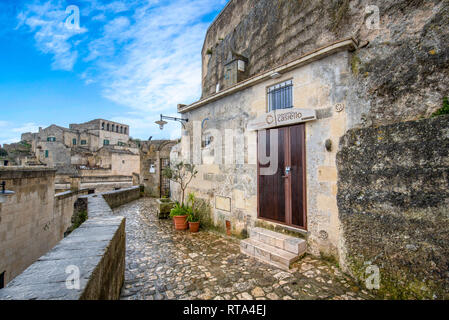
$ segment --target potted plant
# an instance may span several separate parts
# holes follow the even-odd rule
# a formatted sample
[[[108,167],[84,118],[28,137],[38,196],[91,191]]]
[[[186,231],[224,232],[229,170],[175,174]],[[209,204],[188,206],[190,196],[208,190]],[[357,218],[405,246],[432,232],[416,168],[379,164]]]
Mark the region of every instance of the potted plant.
[[[170,217],[173,218],[176,231],[177,230],[186,230],[188,227],[187,218],[191,215],[191,211],[192,211],[190,207],[185,205],[178,202],[176,202],[173,208],[170,212]]]
[[[162,174],[166,177],[172,181],[180,185],[181,193],[181,198],[170,211],[170,217],[173,217],[175,225],[175,229],[180,230],[185,230],[188,226],[187,219],[192,212],[192,208],[185,204],[185,192],[189,184],[198,172],[193,165],[182,162],[176,164],[164,169]]]
[[[188,217],[189,231],[193,233],[195,233],[199,231],[200,221],[199,214],[198,216],[197,210],[195,207],[195,197],[194,193],[190,193],[189,196],[189,201],[191,204],[191,212],[189,216]]]

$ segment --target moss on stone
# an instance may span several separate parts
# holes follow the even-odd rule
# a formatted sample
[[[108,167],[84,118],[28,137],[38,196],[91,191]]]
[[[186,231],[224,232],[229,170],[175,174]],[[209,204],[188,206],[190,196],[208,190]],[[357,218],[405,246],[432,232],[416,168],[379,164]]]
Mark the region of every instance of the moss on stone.
[[[337,0],[333,2],[335,3],[331,6],[330,10],[331,24],[331,29],[334,33],[335,32],[337,31],[341,22],[345,17],[349,11],[349,5],[350,1],[348,0]]]
[[[354,54],[351,59],[351,68],[352,72],[354,75],[358,75],[359,73],[359,72],[361,61],[357,54]]]
[[[433,117],[443,115],[449,114],[449,101],[448,97],[444,97],[443,100],[443,106],[432,115]]]

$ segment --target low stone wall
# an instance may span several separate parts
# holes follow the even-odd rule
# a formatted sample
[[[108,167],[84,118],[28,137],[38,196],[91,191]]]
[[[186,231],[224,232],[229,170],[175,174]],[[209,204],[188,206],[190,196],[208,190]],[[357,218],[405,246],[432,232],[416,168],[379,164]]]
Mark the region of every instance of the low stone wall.
[[[137,199],[140,198],[140,188],[139,186],[135,186],[133,187],[119,190],[107,192],[105,192],[101,194],[105,200],[109,205],[111,208],[115,208],[122,205]]]
[[[6,201],[0,204],[0,273],[5,273],[5,279],[6,284],[23,271],[54,246],[62,239],[59,215],[54,213],[55,198],[54,189],[55,170],[41,167],[32,168],[20,167],[0,167],[0,182],[5,181],[7,189],[16,193],[7,197]]]
[[[340,141],[341,150],[338,154],[338,205],[344,240],[344,264],[353,275],[363,281],[367,276],[366,272],[368,265],[377,266],[380,272],[380,293],[391,298],[449,298],[449,120],[449,116],[440,116],[435,118],[401,123],[375,128],[350,130]]]
[[[72,224],[72,217],[78,213],[75,207],[75,204],[80,196],[87,195],[89,190],[83,189],[79,190],[70,191],[59,193],[55,195],[54,210],[53,209],[55,219],[59,219],[57,234],[58,232],[58,241],[64,237],[64,234],[67,230]]]
[[[114,216],[110,206],[119,206],[140,197],[139,187],[135,187],[118,191],[79,197],[87,201],[89,219],[56,246],[8,284],[5,289],[0,290],[0,300],[36,299],[41,300],[75,300],[79,299],[94,300],[107,300],[118,299],[124,280],[126,244],[125,229],[125,217]],[[79,274],[79,287],[67,286],[67,280],[72,278]]]

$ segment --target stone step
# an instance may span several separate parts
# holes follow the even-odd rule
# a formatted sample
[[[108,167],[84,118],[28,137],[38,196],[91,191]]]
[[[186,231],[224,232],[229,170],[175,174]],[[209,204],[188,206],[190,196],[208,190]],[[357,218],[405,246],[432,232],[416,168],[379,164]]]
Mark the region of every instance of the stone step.
[[[240,244],[241,252],[257,259],[265,263],[267,263],[282,269],[285,270],[289,270],[292,263],[298,260],[300,256],[275,247],[254,239],[250,238],[241,241]]]
[[[269,245],[286,251],[292,253],[296,255],[301,255],[305,253],[307,249],[307,245],[305,240],[298,238],[279,233],[269,230],[258,227],[250,229],[250,238],[264,243]]]

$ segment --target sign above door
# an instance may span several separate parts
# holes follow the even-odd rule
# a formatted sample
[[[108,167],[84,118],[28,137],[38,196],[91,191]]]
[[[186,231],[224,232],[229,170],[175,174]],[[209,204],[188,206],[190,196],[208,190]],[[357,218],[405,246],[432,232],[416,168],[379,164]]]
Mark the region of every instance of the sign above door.
[[[261,116],[249,122],[247,129],[251,131],[256,130],[260,130],[290,125],[316,120],[316,111],[311,109],[290,108],[288,109],[280,109],[272,111]]]

